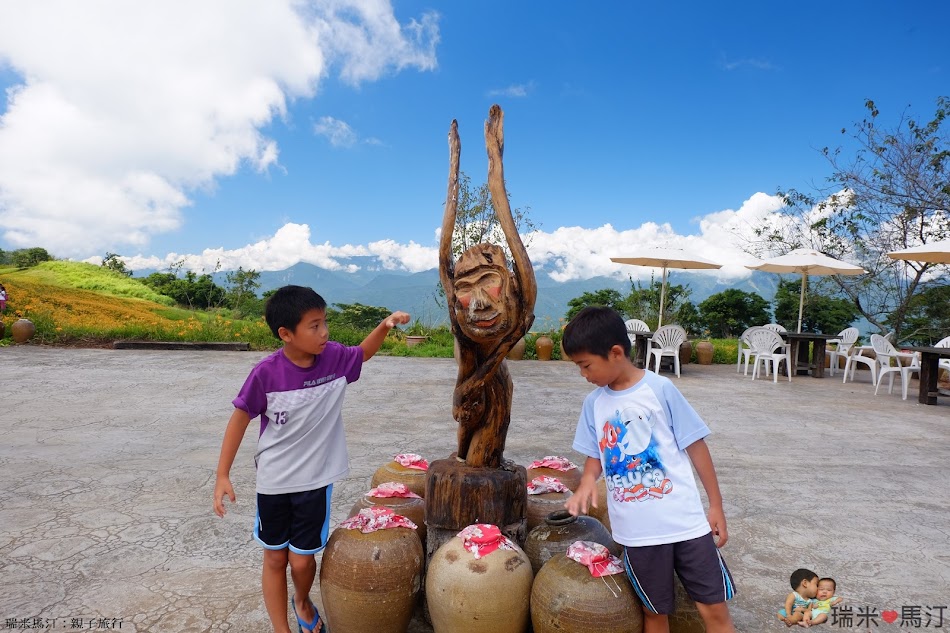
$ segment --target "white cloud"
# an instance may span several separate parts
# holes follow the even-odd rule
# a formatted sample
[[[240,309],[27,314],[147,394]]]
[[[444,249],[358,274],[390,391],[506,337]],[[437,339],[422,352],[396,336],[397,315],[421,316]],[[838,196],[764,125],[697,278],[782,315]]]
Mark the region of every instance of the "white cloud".
[[[285,115],[289,99],[313,97],[319,80],[335,66],[349,83],[372,80],[395,68],[435,68],[435,47],[439,40],[436,13],[399,25],[389,2],[381,0],[273,0],[139,3],[110,0],[84,2],[48,1],[0,4],[0,63],[23,77],[23,83],[7,93],[6,111],[0,119],[0,224],[10,245],[24,247],[41,244],[64,257],[115,246],[117,234],[122,244],[145,245],[151,235],[179,228],[192,191],[213,186],[215,178],[233,174],[244,165],[263,171],[278,163],[279,147],[259,131],[276,117]]]
[[[328,116],[323,116],[314,125],[314,132],[319,135],[327,138],[331,145],[335,147],[351,147],[357,142],[358,137],[355,131],[344,121]]]
[[[648,278],[654,271],[649,268],[617,264],[610,261],[610,257],[625,255],[645,246],[659,245],[682,249],[723,265],[719,270],[691,271],[725,280],[742,279],[752,274],[744,265],[756,263],[756,259],[743,250],[751,236],[753,226],[776,215],[783,203],[779,196],[755,193],[736,210],[729,209],[709,214],[698,219],[699,235],[678,235],[669,224],[645,223],[638,228],[619,230],[608,224],[597,228],[561,227],[552,232],[536,231],[526,237],[529,255],[535,267],[556,281],[582,280],[597,276]],[[437,267],[439,228],[434,229],[432,246],[414,243],[401,244],[393,240],[383,240],[363,245],[336,246],[312,243],[310,226],[304,224],[287,223],[274,236],[237,249],[208,249],[197,255],[169,254],[162,258],[137,256],[121,258],[131,270],[162,269],[177,261],[184,260],[186,268],[200,272],[211,272],[220,264],[221,270],[232,270],[240,266],[261,271],[283,269],[301,261],[332,270],[353,271],[358,267],[350,259],[354,257],[375,256],[383,269],[417,272]]]
[[[491,97],[504,97],[515,98],[526,97],[534,87],[534,83],[533,81],[526,84],[514,84],[504,88],[491,89],[487,94]]]

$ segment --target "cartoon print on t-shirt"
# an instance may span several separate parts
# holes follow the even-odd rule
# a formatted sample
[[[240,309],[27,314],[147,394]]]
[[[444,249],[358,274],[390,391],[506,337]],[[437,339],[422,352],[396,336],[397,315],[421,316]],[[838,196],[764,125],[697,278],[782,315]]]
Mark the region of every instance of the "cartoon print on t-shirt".
[[[655,419],[652,411],[629,407],[621,411],[616,411],[613,418],[604,422],[599,446],[604,458],[606,483],[609,494],[617,501],[641,501],[661,498],[672,491],[672,482],[665,477],[665,470],[657,450],[657,443],[653,435]]]

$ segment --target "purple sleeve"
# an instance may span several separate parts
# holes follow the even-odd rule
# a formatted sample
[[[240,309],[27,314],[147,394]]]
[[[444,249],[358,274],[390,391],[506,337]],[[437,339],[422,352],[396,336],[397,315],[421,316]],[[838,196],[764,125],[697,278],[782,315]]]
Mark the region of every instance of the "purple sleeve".
[[[249,415],[252,420],[266,411],[266,393],[255,370],[248,377],[237,396],[232,402],[233,407],[246,411]]]
[[[359,379],[363,362],[363,349],[357,345],[350,347],[343,347],[343,352],[341,358],[341,371],[349,384]]]

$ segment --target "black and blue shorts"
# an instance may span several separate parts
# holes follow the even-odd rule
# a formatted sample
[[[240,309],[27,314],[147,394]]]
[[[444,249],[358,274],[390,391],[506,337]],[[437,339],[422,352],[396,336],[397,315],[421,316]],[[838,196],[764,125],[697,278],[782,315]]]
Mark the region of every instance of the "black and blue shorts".
[[[325,547],[329,532],[332,484],[315,490],[273,495],[257,494],[257,514],[254,527],[253,538],[266,549],[277,550],[288,548],[293,552],[299,554],[315,554]]]
[[[673,574],[675,570],[688,594],[694,601],[705,604],[718,604],[730,599],[736,594],[732,577],[720,553],[710,532],[704,536],[676,543],[649,546],[624,548],[624,565],[628,576],[645,608],[657,614],[670,614],[674,612],[675,594]]]

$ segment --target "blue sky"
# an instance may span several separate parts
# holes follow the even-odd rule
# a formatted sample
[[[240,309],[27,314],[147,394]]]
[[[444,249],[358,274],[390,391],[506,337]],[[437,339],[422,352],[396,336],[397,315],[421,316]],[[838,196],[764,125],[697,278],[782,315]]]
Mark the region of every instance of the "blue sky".
[[[821,184],[830,171],[818,148],[848,143],[840,132],[865,116],[864,99],[873,99],[889,124],[905,111],[927,120],[939,95],[950,94],[950,5],[944,2],[707,3],[453,2],[250,2],[237,5],[219,0],[201,4],[172,1],[147,9],[121,2],[9,2],[0,7],[0,84],[7,92],[0,113],[0,249],[42,245],[58,256],[87,260],[111,251],[127,257],[132,268],[159,267],[186,256],[191,267],[282,269],[298,260],[346,269],[349,255],[377,255],[384,267],[418,270],[434,266],[448,168],[446,135],[452,118],[459,120],[463,169],[477,184],[486,178],[483,123],[493,102],[505,109],[505,171],[513,206],[528,207],[540,230],[529,243],[532,258],[560,280],[632,272],[608,260],[647,243],[682,247],[727,265],[718,275],[743,275],[749,259],[735,234],[778,208],[777,189]]]

